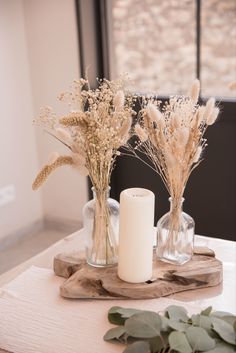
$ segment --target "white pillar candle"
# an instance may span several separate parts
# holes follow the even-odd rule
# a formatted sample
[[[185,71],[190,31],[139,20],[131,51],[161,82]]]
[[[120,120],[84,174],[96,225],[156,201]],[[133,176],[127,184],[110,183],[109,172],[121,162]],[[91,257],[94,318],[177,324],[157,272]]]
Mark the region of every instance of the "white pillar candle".
[[[152,276],[153,241],[154,206],[155,197],[153,193],[149,190],[141,188],[132,188],[121,191],[120,198],[120,219],[119,242],[118,265],[118,276],[124,281],[132,283],[140,283],[149,280]]]

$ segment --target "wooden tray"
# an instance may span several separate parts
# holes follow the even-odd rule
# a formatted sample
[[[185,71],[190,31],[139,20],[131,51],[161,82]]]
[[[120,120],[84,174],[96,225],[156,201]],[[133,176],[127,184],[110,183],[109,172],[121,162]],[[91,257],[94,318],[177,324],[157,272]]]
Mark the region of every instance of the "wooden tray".
[[[117,266],[106,268],[97,268],[89,266],[85,261],[83,253],[67,253],[58,254],[54,259],[54,271],[56,275],[68,278],[60,287],[60,292],[61,296],[66,298],[91,299],[146,299],[156,298],[187,290],[215,286],[222,282],[223,270],[221,261],[215,258],[214,252],[208,248],[196,247],[194,250],[194,255],[191,261],[181,266],[173,265],[157,260],[155,254],[153,262],[153,278],[145,283],[133,284],[127,283],[119,279],[117,275]]]

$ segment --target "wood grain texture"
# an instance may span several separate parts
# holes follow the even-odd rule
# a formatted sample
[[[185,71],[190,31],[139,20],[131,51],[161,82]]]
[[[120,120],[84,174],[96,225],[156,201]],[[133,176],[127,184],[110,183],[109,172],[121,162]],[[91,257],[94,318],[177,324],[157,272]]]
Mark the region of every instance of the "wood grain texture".
[[[107,318],[108,310],[114,305],[118,305],[122,307],[137,308],[141,310],[150,310],[158,312],[170,305],[178,305],[180,302],[167,298],[162,298],[154,300],[141,300],[137,301],[133,300],[120,300],[116,302],[107,300],[66,300],[59,296],[59,286],[63,283],[64,279],[53,274],[53,271],[36,267],[31,267],[19,276],[6,287],[2,291],[2,297],[0,294],[0,347],[10,352],[19,353],[122,353],[125,347],[123,345],[113,344],[104,341],[103,338],[105,332],[112,327]],[[190,315],[194,314],[200,311],[200,307],[186,302],[185,306]]]
[[[97,268],[89,266],[86,262],[82,253],[63,253],[56,256],[54,260],[54,271],[56,275],[68,278],[60,287],[60,293],[62,297],[69,298],[87,299],[91,298],[96,299],[148,299],[157,298],[183,291],[200,288],[215,286],[222,282],[223,270],[221,261],[215,258],[214,252],[208,248],[198,247],[194,251],[194,255],[191,261],[181,266],[177,266],[160,261],[158,261],[154,255],[153,266],[153,276],[151,280],[144,283],[132,284],[120,280],[117,275],[117,266],[106,268]]]

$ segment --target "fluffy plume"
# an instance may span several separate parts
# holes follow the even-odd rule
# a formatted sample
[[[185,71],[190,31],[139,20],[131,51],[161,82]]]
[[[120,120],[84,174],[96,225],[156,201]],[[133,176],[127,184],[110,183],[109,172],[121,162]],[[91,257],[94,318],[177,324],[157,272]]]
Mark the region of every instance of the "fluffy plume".
[[[172,114],[171,119],[172,124],[174,128],[179,128],[181,125],[182,120],[180,115],[178,114]]]
[[[196,104],[198,100],[200,91],[200,81],[197,79],[196,79],[193,84],[191,88],[190,95],[191,98],[194,103]]]
[[[189,139],[189,128],[185,127],[181,127],[175,130],[177,131],[174,132],[177,143],[179,145],[184,146],[182,147],[186,146],[187,143]]]
[[[193,163],[197,163],[199,160],[201,156],[202,152],[202,146],[198,146],[195,154],[193,159]]]
[[[148,138],[148,136],[144,129],[138,124],[136,124],[135,127],[135,131],[141,142],[145,142]]]
[[[59,119],[60,124],[66,126],[66,127],[75,126],[82,126],[86,124],[86,114],[81,112],[75,113],[71,113],[67,116],[63,117]]]
[[[210,125],[214,124],[218,116],[219,112],[219,108],[215,107],[214,107],[210,115],[208,115],[206,123],[208,124],[206,125]]]
[[[68,131],[66,129],[62,128],[58,127],[60,128],[56,128],[56,137],[57,137],[62,141],[69,145],[69,147],[72,143],[72,140],[70,135]]]
[[[168,168],[172,169],[174,168],[176,164],[176,160],[174,156],[171,152],[167,151],[165,153],[165,163],[167,167]]]
[[[205,107],[204,118],[203,116],[204,120],[206,120],[207,122],[208,117],[212,114],[215,104],[215,98],[212,97],[209,99],[208,100]]]
[[[74,167],[80,171],[81,175],[86,176],[89,174],[88,171],[88,170],[85,165],[86,164],[86,160],[80,155],[76,153],[73,153],[72,156],[74,164]]]
[[[57,152],[52,152],[49,156],[48,158],[47,165],[49,165],[53,163],[58,159],[59,155]]]
[[[147,114],[151,121],[156,123],[158,127],[160,124],[162,127],[164,120],[162,113],[157,109],[157,108],[154,104],[150,103],[147,106],[146,110]]]
[[[52,172],[59,167],[63,165],[73,165],[74,163],[72,157],[68,156],[59,156],[53,163],[45,165],[41,171],[39,173],[34,181],[32,185],[33,190],[35,190],[39,188],[47,179]]]
[[[125,96],[123,91],[121,90],[119,90],[114,97],[113,101],[114,107],[116,111],[121,111],[123,109],[125,100]]]
[[[118,133],[119,138],[120,136],[121,141],[126,140],[127,142],[127,137],[129,136],[129,132],[132,124],[132,119],[130,116],[123,124],[120,129]]]
[[[198,122],[198,128],[200,125],[204,120],[205,111],[205,107],[204,106],[200,106],[197,111],[196,118],[197,116]]]

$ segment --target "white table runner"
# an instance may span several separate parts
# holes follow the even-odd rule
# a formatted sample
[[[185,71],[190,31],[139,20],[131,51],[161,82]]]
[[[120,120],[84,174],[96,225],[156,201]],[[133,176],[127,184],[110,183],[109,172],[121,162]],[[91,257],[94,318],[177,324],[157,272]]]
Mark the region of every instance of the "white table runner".
[[[16,353],[109,353],[122,352],[124,346],[111,344],[103,341],[103,336],[108,329],[112,327],[107,319],[107,313],[110,307],[116,305],[158,311],[165,309],[169,305],[174,304],[181,305],[180,301],[176,301],[166,298],[148,300],[101,300],[97,301],[93,300],[70,300],[64,299],[59,296],[59,286],[65,279],[56,277],[51,270],[35,267],[31,267],[5,286],[0,289],[0,348]],[[182,303],[191,314],[200,309],[186,303]]]

